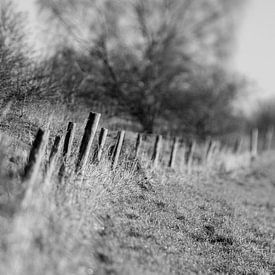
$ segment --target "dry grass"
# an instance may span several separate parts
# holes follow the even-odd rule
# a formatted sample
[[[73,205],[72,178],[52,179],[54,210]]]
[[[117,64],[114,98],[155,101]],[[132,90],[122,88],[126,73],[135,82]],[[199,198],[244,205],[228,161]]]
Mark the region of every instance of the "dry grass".
[[[29,146],[19,141],[17,132],[7,131],[10,137],[0,146],[1,154],[0,233],[0,274],[150,274],[219,273],[242,274],[271,274],[275,272],[274,243],[275,233],[275,196],[274,157],[265,154],[249,166],[249,158],[244,155],[236,157],[228,152],[218,156],[206,166],[195,165],[193,172],[188,176],[184,170],[176,172],[162,167],[155,170],[148,165],[148,157],[144,154],[138,165],[133,167],[126,157],[128,153],[124,151],[124,159],[116,171],[110,170],[110,162],[106,157],[100,165],[89,164],[83,183],[79,183],[79,178],[72,173],[73,167],[71,163],[67,175],[62,183],[57,182],[55,175],[49,180],[38,179],[32,196],[23,210],[20,206],[27,184],[20,182],[20,176]],[[32,114],[29,110],[28,123],[33,123]],[[28,134],[21,134],[23,142]],[[58,127],[54,125],[54,131],[58,131]]]

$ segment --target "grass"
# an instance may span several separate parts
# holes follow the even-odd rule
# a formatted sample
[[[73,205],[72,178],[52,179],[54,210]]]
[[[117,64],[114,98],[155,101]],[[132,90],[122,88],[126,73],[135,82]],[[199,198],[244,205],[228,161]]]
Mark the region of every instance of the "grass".
[[[127,158],[128,152],[123,152],[121,163],[116,171],[111,170],[110,163],[106,157],[99,165],[90,165],[84,180],[81,184],[77,177],[70,172],[73,168],[72,164],[63,183],[57,182],[55,177],[43,182],[42,178],[38,179],[33,195],[26,208],[22,209],[20,205],[26,188],[26,183],[22,183],[19,176],[22,171],[33,135],[25,131],[24,125],[40,126],[37,122],[47,125],[44,116],[40,118],[37,110],[32,111],[28,109],[24,118],[16,118],[13,109],[2,122],[2,129],[9,137],[2,139],[0,149],[1,158],[0,211],[0,274],[157,274],[188,274],[192,273],[215,274],[275,274],[275,268],[275,187],[274,156],[270,153],[261,156],[249,166],[245,155],[235,156],[229,153],[220,154],[216,160],[206,166],[196,165],[192,173],[188,174],[183,170],[176,171],[162,167],[155,169],[148,167],[148,157],[144,154],[137,166],[133,167]],[[57,134],[60,130],[58,123],[65,125],[63,121],[54,114],[52,130]],[[72,153],[72,163],[76,152]],[[168,158],[163,156],[162,162]]]

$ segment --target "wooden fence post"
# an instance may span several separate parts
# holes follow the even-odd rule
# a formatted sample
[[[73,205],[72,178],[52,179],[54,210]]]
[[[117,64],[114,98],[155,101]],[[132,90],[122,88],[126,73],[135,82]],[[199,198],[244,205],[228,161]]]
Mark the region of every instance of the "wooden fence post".
[[[60,146],[61,142],[61,138],[60,136],[56,136],[55,140],[50,153],[49,160],[47,164],[46,170],[46,174],[45,181],[50,180],[50,179],[55,167],[56,161]]]
[[[235,142],[233,150],[233,153],[236,154],[240,153],[242,148],[241,148],[243,144],[243,139],[242,137],[238,137]]]
[[[60,136],[56,136],[54,142],[54,143],[51,150],[49,158],[49,162],[47,163],[51,164],[54,160],[54,159],[56,156],[58,152],[60,144],[61,138]]]
[[[75,131],[75,123],[69,121],[66,134],[64,142],[63,151],[62,155],[65,161],[67,161],[67,159],[70,155],[71,153],[72,147]]]
[[[115,169],[116,168],[118,163],[119,157],[121,150],[125,134],[125,131],[119,131],[118,134],[117,142],[115,147],[114,150],[112,162],[112,169]]]
[[[210,138],[209,138],[206,143],[205,148],[205,154],[204,158],[205,157],[204,161],[207,162],[208,162],[211,157],[212,152],[214,144],[213,140]]]
[[[211,151],[211,157],[212,157],[217,154],[219,146],[219,141],[217,140],[216,139],[213,143]]]
[[[255,158],[257,156],[258,152],[258,129],[256,128],[252,130],[250,136],[250,151],[252,158]]]
[[[88,159],[92,143],[98,126],[101,115],[102,114],[91,112],[89,115],[84,132],[81,143],[77,160],[76,167],[76,172],[83,172],[85,169]]]
[[[108,129],[102,127],[99,135],[98,146],[95,151],[94,154],[93,159],[93,163],[99,163],[102,157],[104,147],[107,137],[108,133]]]
[[[272,147],[273,137],[274,131],[274,127],[272,126],[270,127],[269,127],[266,133],[265,140],[265,148],[263,148],[267,151],[270,151]]]
[[[175,164],[176,156],[178,148],[178,139],[176,136],[173,141],[173,143],[170,156],[169,162],[168,166],[173,169]]]
[[[161,135],[157,135],[155,140],[154,149],[152,157],[153,167],[155,167],[155,169],[158,165],[159,160],[160,152],[162,141],[162,137]]]
[[[135,159],[137,159],[140,153],[142,141],[142,134],[138,133],[135,146]]]
[[[27,179],[31,178],[32,174],[34,174],[39,171],[38,170],[44,154],[46,143],[48,139],[48,133],[46,133],[41,129],[39,129],[37,133],[31,148],[29,156],[24,171],[23,176],[23,180],[27,180]]]
[[[22,207],[23,209],[27,207],[31,201],[31,200],[35,186],[35,183],[37,183],[37,178],[39,171],[40,166],[44,155],[49,136],[49,131],[44,132],[43,130],[39,129],[37,133],[30,152],[27,164],[24,171],[23,178],[24,181],[28,181],[28,186],[23,200],[22,201]]]
[[[187,168],[188,174],[190,174],[193,162],[193,158],[196,146],[196,142],[194,139],[189,145],[188,151],[187,154]]]
[[[185,167],[186,163],[186,146],[184,142],[182,140],[181,144],[182,150],[181,155],[182,155],[184,156],[180,158],[180,168],[182,172],[182,167],[186,168]]]
[[[73,140],[74,140],[75,128],[75,123],[71,122],[68,123],[68,124],[66,133],[64,141],[62,156],[62,161],[61,166],[59,172],[59,179],[60,181],[63,177],[65,173],[67,163],[68,159],[70,156],[72,148]]]
[[[216,153],[220,153],[221,152],[222,144],[220,140],[217,140],[216,145],[215,151]]]

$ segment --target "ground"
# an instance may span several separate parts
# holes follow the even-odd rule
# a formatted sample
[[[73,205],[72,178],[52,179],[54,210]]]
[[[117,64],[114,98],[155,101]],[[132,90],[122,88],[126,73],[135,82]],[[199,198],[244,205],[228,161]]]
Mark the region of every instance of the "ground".
[[[169,173],[154,175],[158,180],[151,182],[141,183],[140,188],[126,195],[122,194],[112,204],[110,208],[101,218],[105,227],[100,231],[96,246],[97,274],[173,274],[200,273],[260,274],[275,274],[275,219],[274,215],[275,207],[275,180],[274,173],[275,163],[265,162],[261,159],[255,163],[250,169],[233,174],[207,176],[199,173],[189,178]]]
[[[188,274],[192,273],[215,274],[275,274],[275,152],[264,153],[247,165],[233,165],[234,169],[222,169],[217,165],[197,167],[190,175],[183,169],[172,170],[161,166],[155,169],[148,167],[142,159],[134,168],[126,158],[116,171],[111,171],[108,159],[97,165],[90,164],[83,183],[70,171],[62,184],[58,182],[55,177],[46,180],[38,179],[34,192],[26,207],[22,208],[22,202],[28,183],[22,182],[20,177],[29,149],[28,134],[20,117],[17,122],[14,118],[0,128],[9,137],[1,141],[0,228],[0,274],[175,274]],[[40,120],[32,122],[29,116],[28,124],[35,128]],[[231,155],[231,162],[239,163]],[[21,136],[14,129],[19,127]]]

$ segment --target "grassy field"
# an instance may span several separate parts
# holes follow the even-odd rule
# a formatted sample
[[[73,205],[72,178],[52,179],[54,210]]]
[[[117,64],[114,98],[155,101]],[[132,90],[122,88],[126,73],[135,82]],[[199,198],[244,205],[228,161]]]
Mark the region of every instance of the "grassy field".
[[[263,154],[249,165],[246,156],[223,155],[209,166],[199,166],[189,175],[182,169],[176,171],[162,167],[155,169],[150,168],[147,157],[143,157],[136,166],[129,165],[129,161],[125,157],[116,171],[111,170],[109,161],[105,158],[98,166],[90,164],[82,184],[70,170],[63,183],[57,182],[55,177],[43,181],[38,180],[33,194],[26,207],[22,208],[21,204],[27,184],[21,182],[20,175],[25,163],[33,136],[38,126],[45,126],[50,110],[42,116],[37,109],[31,110],[27,109],[23,117],[12,111],[1,121],[2,137],[0,149],[1,158],[0,169],[0,274],[135,274],[188,274],[192,273],[213,274],[275,274],[275,156],[273,152]],[[59,126],[69,119],[60,113],[54,112],[51,126],[57,134]]]

